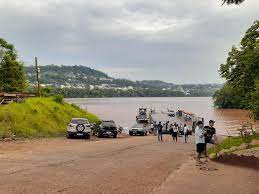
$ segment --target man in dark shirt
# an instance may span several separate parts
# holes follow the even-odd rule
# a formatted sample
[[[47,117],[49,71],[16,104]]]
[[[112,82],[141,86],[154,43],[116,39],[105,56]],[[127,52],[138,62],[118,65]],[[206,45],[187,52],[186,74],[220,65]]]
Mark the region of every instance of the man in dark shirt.
[[[163,132],[163,127],[160,121],[158,125],[157,124],[158,136],[158,141],[163,141],[162,135],[163,137],[162,130]]]
[[[216,133],[216,128],[215,130],[214,125],[215,121],[211,120],[209,121],[209,125],[204,127],[205,133],[205,152],[206,162],[207,160],[207,145],[208,143],[213,144],[215,143],[213,135],[214,136]]]

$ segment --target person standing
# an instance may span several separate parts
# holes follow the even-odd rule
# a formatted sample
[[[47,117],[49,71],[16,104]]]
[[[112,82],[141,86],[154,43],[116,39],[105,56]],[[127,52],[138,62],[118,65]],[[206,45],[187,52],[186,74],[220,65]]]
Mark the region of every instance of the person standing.
[[[150,125],[151,133],[154,133],[154,123],[153,121]]]
[[[206,159],[207,162],[207,156],[208,158],[207,151],[207,144],[213,144],[217,143],[216,138],[216,129],[214,127],[215,121],[211,120],[209,121],[209,125],[204,127],[205,132],[206,130],[205,139],[205,148],[204,152]]]
[[[173,138],[173,124],[171,123],[169,127],[170,136],[171,134]]]
[[[189,132],[188,126],[185,124],[184,125],[184,129],[183,127],[184,133],[185,143],[187,143]]]
[[[183,135],[183,127],[181,123],[180,123],[179,127],[179,131],[180,135]]]
[[[165,125],[165,129],[166,133],[168,133],[169,121],[167,121]]]
[[[178,130],[178,125],[174,125],[173,128],[173,141],[177,142]]]
[[[163,141],[163,125],[161,124],[161,120],[157,126],[158,132],[158,141]]]
[[[197,126],[195,130],[195,140],[196,146],[197,156],[196,160],[197,164],[201,164],[202,163],[200,159],[202,154],[204,153],[205,147],[205,139],[203,127],[203,123],[200,121],[198,121],[197,124]]]
[[[156,121],[154,121],[153,126],[153,135],[156,136],[157,132],[157,127],[158,123],[157,125]]]

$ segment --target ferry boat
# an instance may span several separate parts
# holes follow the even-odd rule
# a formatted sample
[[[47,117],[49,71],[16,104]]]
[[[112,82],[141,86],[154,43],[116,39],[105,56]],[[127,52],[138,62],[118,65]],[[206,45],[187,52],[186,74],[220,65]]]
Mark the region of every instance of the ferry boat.
[[[139,123],[148,123],[149,119],[147,113],[147,108],[139,108],[138,115],[136,117],[136,121]]]

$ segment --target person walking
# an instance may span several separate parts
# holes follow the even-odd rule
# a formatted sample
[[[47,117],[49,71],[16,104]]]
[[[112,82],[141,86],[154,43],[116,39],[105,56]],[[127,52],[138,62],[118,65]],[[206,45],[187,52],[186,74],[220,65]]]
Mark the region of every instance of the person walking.
[[[195,130],[195,139],[197,155],[196,161],[198,166],[199,165],[202,164],[201,159],[200,161],[201,156],[204,152],[205,148],[205,133],[203,129],[203,123],[200,121],[198,121],[197,124],[197,126]]]
[[[187,143],[189,132],[188,126],[185,124],[184,123],[184,128],[183,129],[184,133],[185,143]]]
[[[161,120],[157,126],[158,134],[158,141],[163,141],[163,125],[161,124]]]

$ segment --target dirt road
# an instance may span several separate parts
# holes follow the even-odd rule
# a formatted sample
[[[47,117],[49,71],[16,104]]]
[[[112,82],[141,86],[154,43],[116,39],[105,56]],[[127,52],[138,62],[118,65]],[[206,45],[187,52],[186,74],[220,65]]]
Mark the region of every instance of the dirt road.
[[[196,178],[200,176],[205,183],[213,179],[213,173],[219,173],[221,182],[225,179],[226,184],[231,176],[228,172],[224,178],[224,170],[227,166],[217,164],[217,171],[212,171],[208,172],[199,169],[193,165],[194,143],[185,144],[181,138],[177,144],[172,142],[170,136],[166,136],[164,143],[159,143],[154,135],[147,137],[135,137],[112,139],[102,139],[101,141],[73,140],[68,140],[60,138],[55,139],[35,140],[31,140],[15,142],[0,143],[0,193],[188,193],[183,191],[190,191],[189,193],[200,193],[200,181]],[[255,172],[241,169],[240,174],[248,177],[242,178],[235,178],[234,180],[241,184],[246,185],[245,179],[250,185],[258,184]],[[252,193],[256,190],[256,186],[245,189],[246,193]],[[229,184],[229,191],[237,192]],[[214,178],[213,187],[218,185]],[[201,188],[206,190],[206,186]],[[223,185],[227,188],[227,184]]]

